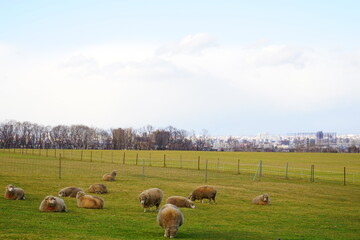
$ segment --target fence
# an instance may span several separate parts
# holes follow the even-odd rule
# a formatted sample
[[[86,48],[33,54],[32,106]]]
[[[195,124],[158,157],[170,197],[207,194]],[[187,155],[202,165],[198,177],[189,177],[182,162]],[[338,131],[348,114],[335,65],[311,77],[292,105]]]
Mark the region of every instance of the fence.
[[[250,163],[240,159],[215,158],[205,159],[202,156],[194,154],[190,156],[188,151],[176,156],[171,153],[164,153],[160,151],[148,152],[122,151],[79,150],[45,149],[2,149],[0,152],[0,167],[4,170],[20,172],[25,175],[28,174],[51,177],[65,178],[75,175],[79,170],[89,173],[89,175],[98,175],[100,171],[105,173],[114,169],[118,169],[123,176],[136,176],[144,179],[150,176],[158,176],[171,179],[174,177],[173,171],[181,172],[183,177],[192,177],[198,179],[203,182],[207,182],[214,179],[243,177],[255,180],[260,180],[264,178],[279,178],[285,180],[300,180],[312,182],[325,181],[330,181],[342,184],[360,184],[360,173],[342,166],[338,171],[330,171],[317,168],[315,164],[310,165],[307,167],[294,167],[287,161],[283,166],[271,165],[262,160]]]

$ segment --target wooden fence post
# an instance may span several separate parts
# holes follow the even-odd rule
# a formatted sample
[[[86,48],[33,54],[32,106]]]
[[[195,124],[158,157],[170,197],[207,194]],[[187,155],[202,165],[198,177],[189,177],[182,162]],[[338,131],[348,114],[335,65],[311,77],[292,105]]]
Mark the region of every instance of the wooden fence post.
[[[344,167],[344,185],[346,185],[346,167]]]
[[[136,165],[138,165],[138,152],[136,155]]]
[[[59,179],[61,179],[61,167],[62,169],[61,163],[62,159],[62,155],[60,153],[59,158]]]
[[[240,159],[238,159],[238,163],[237,174],[240,174]]]
[[[200,170],[200,156],[198,156],[198,170]]]
[[[166,167],[166,155],[164,153],[163,166],[164,167]]]
[[[90,155],[90,162],[92,162],[92,155],[93,155],[91,150]]]
[[[123,166],[125,163],[125,151],[123,154]]]
[[[205,183],[207,183],[208,179],[208,160],[206,160],[205,174]]]

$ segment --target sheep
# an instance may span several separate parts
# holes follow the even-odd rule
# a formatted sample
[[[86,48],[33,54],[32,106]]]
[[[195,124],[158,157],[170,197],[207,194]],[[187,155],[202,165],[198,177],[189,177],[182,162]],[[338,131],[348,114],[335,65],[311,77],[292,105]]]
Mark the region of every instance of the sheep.
[[[110,173],[106,173],[108,174],[103,175],[102,179],[105,181],[115,181],[115,178],[117,174],[117,171],[115,170]]]
[[[152,206],[156,206],[156,211],[158,211],[160,205],[164,194],[162,190],[158,188],[152,188],[150,189],[145,190],[141,193],[140,193],[138,197],[141,204],[144,209],[144,212],[146,212],[146,208],[151,208]]]
[[[84,191],[80,188],[74,187],[68,187],[61,189],[58,194],[59,197],[70,197],[75,198],[77,193],[77,192],[82,191]]]
[[[77,206],[81,208],[99,209],[103,209],[104,207],[104,201],[102,198],[90,195],[85,195],[87,194],[83,191],[79,191],[76,196],[77,202]]]
[[[92,193],[103,194],[108,192],[108,191],[105,185],[101,184],[94,184],[90,186],[87,190],[88,192]]]
[[[215,199],[217,192],[217,191],[214,187],[208,186],[199,186],[201,187],[197,187],[190,195],[189,198],[191,201],[200,200],[201,203],[203,203],[203,199],[209,199],[209,203],[210,203],[212,199],[215,204]]]
[[[252,200],[252,203],[258,205],[270,205],[270,198],[268,194],[266,193],[263,194],[256,197]]]
[[[46,196],[40,205],[39,210],[43,212],[67,212],[67,208],[65,203],[63,199],[50,195],[48,196]]]
[[[7,185],[5,189],[5,193],[4,197],[7,199],[12,200],[25,200],[25,193],[23,189],[14,187],[14,186],[10,184],[8,185]]]
[[[172,196],[168,198],[166,202],[168,204],[172,204],[179,208],[184,207],[189,208],[193,208],[194,210],[195,206],[194,203],[190,200],[185,197],[181,196]]]
[[[165,229],[164,237],[175,238],[176,235],[179,228],[184,222],[184,217],[182,213],[179,208],[172,204],[165,204],[165,205],[161,207],[157,216],[157,222],[161,227]]]

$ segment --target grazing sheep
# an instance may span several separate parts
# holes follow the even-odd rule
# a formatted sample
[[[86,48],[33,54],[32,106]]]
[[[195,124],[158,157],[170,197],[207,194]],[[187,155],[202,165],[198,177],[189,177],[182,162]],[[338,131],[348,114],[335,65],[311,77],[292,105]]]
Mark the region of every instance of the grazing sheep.
[[[179,228],[184,222],[184,217],[182,213],[179,208],[172,204],[165,204],[165,205],[161,207],[157,216],[157,222],[161,227],[165,229],[164,237],[175,238],[177,232]]]
[[[77,193],[77,192],[82,191],[84,191],[80,188],[74,187],[66,187],[59,191],[58,196],[61,197],[70,197],[75,198]]]
[[[67,212],[67,209],[64,200],[58,197],[57,197],[50,195],[48,196],[46,196],[40,205],[39,210],[43,212]]]
[[[5,195],[3,196],[7,199],[14,200],[24,200],[25,198],[25,193],[23,189],[14,187],[14,186],[10,184],[6,186]]]
[[[189,198],[191,201],[200,200],[201,203],[203,203],[203,199],[209,199],[209,203],[211,202],[211,198],[215,204],[215,199],[217,192],[217,191],[214,187],[208,186],[199,186],[201,187],[197,187],[190,195]]]
[[[266,193],[263,194],[256,197],[252,200],[252,203],[258,205],[270,205],[270,198],[268,194]]]
[[[102,179],[105,181],[115,181],[115,178],[117,174],[117,171],[115,170],[110,173],[106,173],[108,174],[103,175]]]
[[[183,207],[188,208],[193,208],[194,210],[195,206],[194,203],[190,200],[185,197],[181,196],[172,196],[168,198],[166,202],[168,204],[172,204],[179,208]]]
[[[138,197],[141,204],[144,209],[144,212],[146,212],[146,208],[151,208],[152,206],[156,206],[156,211],[158,211],[160,205],[164,194],[163,195],[163,191],[157,188],[153,188],[145,190],[141,193],[140,193],[139,197]]]
[[[104,207],[104,201],[102,198],[90,195],[85,195],[87,194],[83,191],[79,191],[76,196],[77,202],[77,206],[81,208],[99,209],[103,209]]]
[[[90,186],[87,190],[88,192],[92,193],[103,194],[108,192],[106,186],[102,184],[94,184]]]

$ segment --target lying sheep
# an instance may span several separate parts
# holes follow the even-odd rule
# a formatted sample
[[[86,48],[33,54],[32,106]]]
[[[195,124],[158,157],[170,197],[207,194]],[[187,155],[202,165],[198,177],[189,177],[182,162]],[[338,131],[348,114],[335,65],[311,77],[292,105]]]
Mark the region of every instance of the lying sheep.
[[[184,217],[182,213],[179,208],[172,204],[164,204],[166,205],[162,206],[157,216],[157,222],[161,227],[165,229],[164,237],[174,238],[176,235],[179,228],[184,222]]]
[[[215,204],[215,199],[217,192],[217,191],[214,187],[208,186],[199,186],[201,187],[197,187],[190,195],[189,198],[191,201],[200,200],[201,203],[203,203],[203,199],[209,199],[209,203],[213,200]]]
[[[156,211],[158,211],[160,205],[164,194],[163,195],[163,191],[158,188],[153,188],[145,190],[141,193],[140,193],[139,197],[138,197],[141,204],[144,209],[144,212],[146,212],[146,208],[151,208],[152,206],[156,206]]]
[[[92,193],[103,194],[108,192],[108,191],[105,185],[101,184],[94,184],[90,186],[87,190],[88,192]]]
[[[14,187],[14,186],[10,184],[8,185],[7,185],[5,189],[5,193],[4,197],[7,199],[14,200],[25,200],[25,193],[23,189]]]
[[[76,196],[77,202],[77,206],[81,208],[99,209],[103,209],[104,207],[104,201],[102,198],[90,195],[85,195],[87,194],[83,191],[79,191]]]
[[[117,171],[115,170],[110,173],[106,173],[108,174],[103,175],[102,179],[105,181],[115,181],[115,178],[117,174]]]
[[[193,208],[194,210],[195,206],[194,203],[190,200],[185,197],[181,196],[172,196],[168,198],[166,202],[168,204],[172,204],[180,208],[182,207],[189,208]]]
[[[82,191],[84,191],[80,188],[74,187],[68,187],[61,189],[58,194],[59,197],[70,197],[75,198],[77,193],[77,192]]]
[[[256,197],[252,200],[252,203],[258,205],[270,205],[270,198],[268,194],[266,193],[263,194]]]
[[[50,195],[48,196],[46,196],[40,205],[39,210],[43,212],[67,212],[67,209],[64,200],[58,197],[57,197]]]

